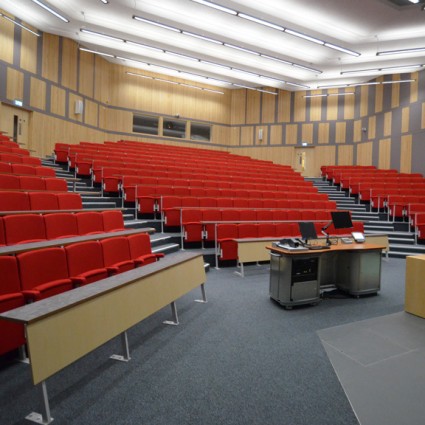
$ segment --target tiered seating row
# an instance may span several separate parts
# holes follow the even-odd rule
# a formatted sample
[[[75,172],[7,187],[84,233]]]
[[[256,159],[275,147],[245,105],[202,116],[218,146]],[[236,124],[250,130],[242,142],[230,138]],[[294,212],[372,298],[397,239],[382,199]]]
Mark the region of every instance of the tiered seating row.
[[[38,211],[45,210],[78,210],[82,209],[82,200],[80,194],[76,193],[60,192],[44,192],[6,191],[2,191],[0,194],[0,213],[15,211],[29,211],[34,210]]]
[[[0,173],[3,174],[26,175],[34,175],[48,177],[56,177],[55,171],[51,168],[43,166],[23,164],[12,163],[6,162],[0,162]]]
[[[67,191],[68,189],[66,180],[60,178],[52,177],[47,177],[32,175],[22,175],[4,174],[0,174],[0,189],[5,190],[26,190]]]
[[[125,237],[106,238],[100,241],[91,241],[72,244],[65,247],[57,247],[47,248],[20,253],[16,256],[0,256],[0,273],[2,277],[2,285],[0,285],[0,313],[22,306],[27,302],[37,301],[99,280],[158,260],[164,254],[152,254],[149,235],[141,233]],[[12,323],[0,321],[0,355],[17,348],[25,343],[24,331],[23,327]]]
[[[110,211],[106,210],[101,212],[89,211],[84,211],[73,213],[30,214],[7,215],[0,218],[0,246],[17,244],[38,242],[48,240],[86,235],[124,230],[124,226],[123,217],[121,211],[114,210]]]

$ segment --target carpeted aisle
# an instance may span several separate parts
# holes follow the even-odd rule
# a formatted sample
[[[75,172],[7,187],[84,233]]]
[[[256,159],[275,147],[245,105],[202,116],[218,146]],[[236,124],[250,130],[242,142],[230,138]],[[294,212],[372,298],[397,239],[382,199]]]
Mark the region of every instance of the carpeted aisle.
[[[245,279],[234,274],[235,268],[212,269],[207,275],[207,305],[194,303],[192,299],[199,298],[199,290],[194,290],[177,302],[180,326],[165,326],[162,321],[170,318],[170,309],[166,308],[128,331],[132,361],[128,363],[115,362],[107,357],[120,351],[120,339],[112,341],[59,373],[47,381],[52,416],[57,424],[150,425],[249,425],[253,424],[328,425],[356,425],[357,420],[317,334],[317,330],[402,311],[404,299],[404,260],[393,259],[383,263],[383,283],[380,295],[358,299],[341,297],[325,299],[317,306],[306,306],[287,311],[269,299],[268,292],[269,278],[268,265],[247,267]],[[32,386],[28,365],[2,361],[0,371],[0,425],[28,424],[24,418],[29,412],[39,410],[40,390]]]

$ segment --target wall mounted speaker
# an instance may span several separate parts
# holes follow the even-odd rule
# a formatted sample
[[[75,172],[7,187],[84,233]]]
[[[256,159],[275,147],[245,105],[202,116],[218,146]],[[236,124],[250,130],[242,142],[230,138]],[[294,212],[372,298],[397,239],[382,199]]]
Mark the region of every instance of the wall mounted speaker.
[[[75,114],[82,114],[83,112],[83,101],[81,100],[76,100],[75,103]]]

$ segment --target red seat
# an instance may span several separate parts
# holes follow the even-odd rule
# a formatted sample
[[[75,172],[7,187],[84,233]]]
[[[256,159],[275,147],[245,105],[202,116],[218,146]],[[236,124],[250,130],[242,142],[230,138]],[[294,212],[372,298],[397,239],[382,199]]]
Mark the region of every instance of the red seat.
[[[240,214],[239,210],[231,209],[223,209],[221,213],[221,220],[224,221],[231,221],[235,222],[240,221]]]
[[[31,210],[58,210],[59,208],[57,197],[54,193],[44,192],[29,192],[28,195],[30,203]]]
[[[240,223],[242,224],[238,224],[238,238],[257,238],[258,236],[258,226],[257,224],[249,223]]]
[[[297,231],[295,227],[294,228],[295,223],[276,223],[275,226],[276,237],[281,237],[279,238],[296,236],[297,235]]]
[[[38,214],[21,214],[15,215],[4,216],[3,219],[5,231],[6,244],[9,245],[36,242],[46,240],[46,236],[43,216]]]
[[[81,195],[77,193],[58,193],[56,194],[58,201],[59,209],[62,210],[78,210],[82,209],[82,202]]]
[[[32,166],[27,164],[11,164],[11,172],[15,174],[31,175],[35,175],[36,174],[35,167]]]
[[[4,162],[0,161],[0,172],[3,173],[11,173],[12,171],[12,164],[7,163],[9,162]]]
[[[238,224],[217,224],[217,240],[219,248],[219,256],[220,260],[233,260],[237,259],[237,244],[235,240],[238,238]]]
[[[25,303],[25,298],[21,291],[19,273],[16,258],[11,256],[0,256],[0,272],[2,283],[0,286],[0,313],[23,306]],[[1,320],[0,323],[0,355],[15,349],[25,344],[24,325]]]
[[[273,220],[278,221],[284,221],[288,219],[286,210],[273,210],[272,213],[273,216]],[[258,216],[258,211],[257,214]]]
[[[1,192],[0,201],[0,211],[30,211],[30,204],[28,194],[25,192],[10,192],[4,191],[6,192]]]
[[[108,270],[111,273],[115,274],[124,272],[135,268],[135,263],[131,257],[129,243],[127,237],[114,237],[101,240],[100,243],[102,247],[103,256],[104,260],[104,265]]]
[[[247,210],[244,209],[239,211],[239,217],[240,221],[255,221],[257,220],[257,216],[256,211],[251,209],[247,209]]]
[[[212,223],[207,223],[203,225],[204,229],[204,239],[207,241],[215,241],[215,233],[216,223],[222,220],[221,210],[215,209],[207,209],[202,211],[202,222],[210,222]]]
[[[273,210],[261,209],[256,211],[256,216],[258,221],[272,221],[274,218],[274,212]]]
[[[275,237],[276,235],[276,228],[275,224],[269,223],[259,223],[258,226],[258,237],[262,238],[269,237]]]
[[[102,217],[103,221],[103,227],[104,231],[109,232],[124,230],[125,230],[123,216],[122,211],[112,210],[109,211],[107,210],[101,212]]]
[[[201,225],[202,217],[202,210],[198,209],[182,209],[182,221],[184,236],[184,240],[188,242],[200,242],[202,239],[202,223]]]
[[[22,290],[26,299],[35,301],[49,297],[69,290],[73,288],[73,283],[69,277],[66,256],[63,248],[56,247],[52,247],[25,252],[17,255]]]
[[[0,246],[2,246],[6,245],[6,240],[5,236],[4,225],[3,219],[4,218],[0,217]]]
[[[70,213],[53,213],[51,214],[46,214],[43,216],[45,225],[46,235],[46,239],[52,239],[74,237],[79,236],[77,222],[76,218],[76,214]]]
[[[64,179],[52,177],[49,177],[44,179],[46,190],[53,191],[67,192],[68,188],[66,180]]]
[[[23,156],[22,155],[20,163],[21,162],[24,164],[29,164],[37,166],[41,166],[41,161],[39,158],[28,156]]]
[[[84,211],[76,213],[77,224],[78,230],[79,235],[86,235],[99,233],[103,233],[104,231],[102,215],[100,212],[92,211]]]
[[[55,171],[51,168],[43,166],[36,166],[34,167],[33,167],[37,176],[50,177],[55,177],[56,175]]]
[[[20,188],[20,180],[19,176],[11,175],[0,175],[0,189],[5,189],[12,190],[14,189],[19,190]]]
[[[65,246],[65,250],[67,259],[69,274],[74,284],[81,286],[109,277],[108,271],[104,266],[102,247],[98,241],[86,241]]]
[[[147,264],[155,262],[164,257],[164,253],[152,253],[151,244],[150,238],[148,234],[144,233],[131,235],[127,237],[129,245],[131,258],[138,266],[142,265],[143,266]]]
[[[45,180],[41,177],[35,176],[21,176],[19,177],[20,183],[20,188],[23,190],[46,190]]]

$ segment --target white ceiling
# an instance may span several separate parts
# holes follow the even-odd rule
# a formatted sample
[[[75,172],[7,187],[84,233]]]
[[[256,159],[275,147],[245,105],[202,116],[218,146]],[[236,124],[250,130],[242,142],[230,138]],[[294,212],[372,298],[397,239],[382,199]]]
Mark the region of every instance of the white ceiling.
[[[141,74],[146,70],[218,86],[233,87],[210,79],[216,79],[251,87],[272,87],[290,90],[306,89],[282,83],[286,81],[315,89],[322,86],[359,83],[370,80],[380,75],[416,71],[415,65],[425,66],[425,51],[420,52],[383,56],[375,55],[380,51],[425,47],[425,13],[419,4],[412,4],[407,0],[392,0],[396,2],[406,2],[407,6],[398,6],[387,0],[214,0],[214,3],[320,39],[326,42],[360,53],[360,56],[354,56],[302,39],[281,31],[197,3],[191,0],[109,0],[109,4],[103,4],[101,0],[41,0],[68,18],[71,22],[65,23],[30,0],[0,0],[0,9],[41,31],[74,39],[83,47],[116,56],[107,60],[140,69]],[[169,26],[248,49],[253,51],[317,70],[312,72],[264,57],[200,39],[133,19],[134,14]],[[162,49],[158,51],[83,33],[81,28]],[[406,70],[371,71],[345,75],[340,72],[407,66]],[[172,55],[163,51],[189,56],[197,61]],[[118,57],[144,62],[138,63],[115,58]],[[202,61],[224,65],[228,68],[211,65]],[[197,76],[209,77],[208,81]]]

